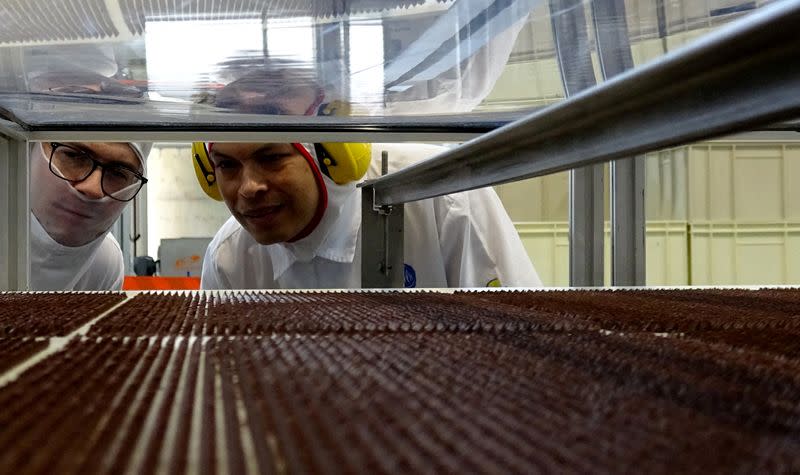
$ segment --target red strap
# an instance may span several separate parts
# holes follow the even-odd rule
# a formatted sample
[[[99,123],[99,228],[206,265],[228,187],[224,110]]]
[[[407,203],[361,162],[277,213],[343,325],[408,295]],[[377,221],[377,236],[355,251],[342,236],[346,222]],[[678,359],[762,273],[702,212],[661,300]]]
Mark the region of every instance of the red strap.
[[[314,176],[319,192],[320,198],[316,212],[309,224],[294,237],[288,240],[288,242],[295,242],[309,235],[317,226],[321,220],[327,208],[328,200],[327,188],[321,173],[316,162],[307,149],[301,143],[291,143],[306,160]]]

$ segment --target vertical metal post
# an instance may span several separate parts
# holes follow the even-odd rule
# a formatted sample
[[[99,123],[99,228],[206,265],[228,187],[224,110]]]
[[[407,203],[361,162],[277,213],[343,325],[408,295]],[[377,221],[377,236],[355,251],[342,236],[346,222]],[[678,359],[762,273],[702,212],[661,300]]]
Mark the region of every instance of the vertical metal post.
[[[148,238],[149,234],[148,219],[148,197],[147,188],[145,185],[136,198],[137,203],[138,201],[138,210],[137,223],[138,231],[142,238],[137,241],[137,251],[136,256],[140,255],[144,256],[148,255],[149,242]],[[146,168],[144,173],[147,173]]]
[[[134,208],[135,199],[125,207],[119,217],[112,226],[111,231],[119,244],[122,252],[125,271],[126,274],[132,274],[134,260],[137,255],[136,252],[138,230],[134,224],[136,220]]]
[[[29,164],[27,143],[23,140],[0,137],[0,202],[4,203],[0,208],[0,290],[26,290],[30,289],[29,278],[30,268],[29,235],[29,219],[30,213],[29,194]]]
[[[374,207],[374,187],[365,185],[362,190],[361,261],[361,274],[362,288],[388,288],[393,287],[400,288],[404,287],[404,263],[403,258],[404,240],[403,236],[404,220],[404,205],[397,205]],[[388,152],[382,151],[381,171],[384,176],[388,171]]]
[[[645,248],[646,230],[644,192],[645,160],[643,156],[614,160],[610,165],[611,195],[611,278],[613,286],[640,286],[646,284],[646,257]],[[605,80],[634,67],[630,46],[626,21],[624,0],[597,0],[592,3],[594,28],[600,65]]]
[[[657,28],[658,32],[658,36],[661,40],[663,51],[666,54],[668,51],[667,34],[666,15],[666,11],[665,7],[664,0],[656,0]]]
[[[132,257],[131,261],[135,260],[138,255],[138,251],[137,247],[140,240],[142,236],[140,232],[139,223],[139,206],[138,199],[134,197],[134,199],[130,206],[132,210],[131,231],[131,237],[130,235]]]
[[[604,235],[603,222],[603,165],[594,165],[570,171],[569,188],[569,208],[570,286],[603,286],[603,239]],[[565,92],[567,97],[596,84],[584,11],[583,0],[550,0],[550,8],[555,46]]]
[[[569,244],[570,286],[584,287],[589,286],[602,286],[604,282],[603,252],[604,224],[603,194],[604,190],[604,170],[602,165],[594,165],[571,170],[569,176]]]
[[[646,230],[645,213],[644,156],[616,160],[611,163],[611,220],[612,286],[642,286],[646,284]]]

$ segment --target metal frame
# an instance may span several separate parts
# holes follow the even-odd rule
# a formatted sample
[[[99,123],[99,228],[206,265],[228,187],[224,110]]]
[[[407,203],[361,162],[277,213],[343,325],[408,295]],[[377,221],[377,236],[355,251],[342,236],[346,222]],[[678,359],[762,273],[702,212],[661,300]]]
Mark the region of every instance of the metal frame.
[[[47,108],[42,112],[34,101],[3,97],[0,98],[0,121],[6,124],[14,124],[31,140],[68,140],[76,134],[86,134],[85,140],[120,140],[195,141],[199,135],[210,141],[281,140],[363,142],[380,140],[435,141],[467,140],[507,124],[524,116],[525,112],[506,112],[462,114],[458,118],[430,116],[362,117],[276,116],[235,113],[221,115],[179,104],[169,108],[162,103],[146,103],[99,104],[92,106],[91,122],[87,120],[86,104],[61,103],[56,116]]]
[[[338,142],[370,142],[374,143],[397,142],[461,142],[479,137],[488,131],[495,130],[495,127],[488,127],[484,130],[471,132],[435,131],[374,130],[354,131],[344,131],[340,132],[321,129],[315,132],[310,126],[307,131],[295,132],[258,130],[246,131],[173,130],[132,131],[120,130],[116,131],[80,130],[75,131],[55,130],[40,130],[24,132],[25,137],[31,141],[118,141],[187,142],[197,141],[200,136],[204,141],[222,142]]]
[[[604,222],[603,215],[604,195],[603,164],[596,164],[570,170],[569,175],[569,280],[571,286],[603,286],[603,272]],[[550,0],[551,19],[556,53],[566,97],[571,97],[583,90],[596,86],[596,80],[592,61],[583,0]]]
[[[0,195],[4,204],[0,208],[0,226],[3,230],[0,234],[0,290],[26,290],[30,289],[29,278],[29,218],[30,214],[29,195],[29,164],[27,143],[17,138],[4,137],[0,134]]]
[[[598,86],[430,159],[369,182],[375,188],[375,205],[398,204],[538,176],[694,141],[750,130],[779,121],[800,117],[800,64],[795,60],[800,51],[794,32],[800,27],[800,2],[789,2],[770,5],[716,31],[688,46],[640,68],[621,74]]]

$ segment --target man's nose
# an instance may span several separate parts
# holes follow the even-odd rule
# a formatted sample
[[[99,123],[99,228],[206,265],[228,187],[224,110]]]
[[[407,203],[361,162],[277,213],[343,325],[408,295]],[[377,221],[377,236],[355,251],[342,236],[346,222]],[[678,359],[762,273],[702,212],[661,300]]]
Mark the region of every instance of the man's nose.
[[[102,170],[98,167],[84,180],[78,183],[72,185],[74,188],[90,199],[99,199],[103,197],[104,193],[102,189]]]
[[[246,198],[251,198],[260,192],[265,192],[269,189],[267,177],[263,174],[252,168],[254,167],[245,166],[242,175],[242,183],[239,190],[240,195]]]

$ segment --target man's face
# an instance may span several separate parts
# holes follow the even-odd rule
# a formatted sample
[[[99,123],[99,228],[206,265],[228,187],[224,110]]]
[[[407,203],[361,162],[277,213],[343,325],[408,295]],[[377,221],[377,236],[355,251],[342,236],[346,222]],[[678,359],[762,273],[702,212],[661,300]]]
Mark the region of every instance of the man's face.
[[[107,231],[119,216],[127,203],[105,198],[101,185],[101,168],[96,168],[89,177],[80,182],[70,182],[57,177],[50,171],[48,163],[53,147],[48,143],[34,146],[31,167],[32,172],[31,191],[31,209],[36,217],[51,237],[62,245],[75,247],[89,243]],[[132,148],[127,143],[68,143],[72,147],[89,153],[102,164],[115,164],[122,165],[141,172],[143,167]]]
[[[261,244],[271,244],[290,240],[299,234],[314,218],[320,199],[320,193],[313,173],[307,161],[290,143],[214,143],[209,155],[215,169],[216,179],[225,203],[242,226]]]

